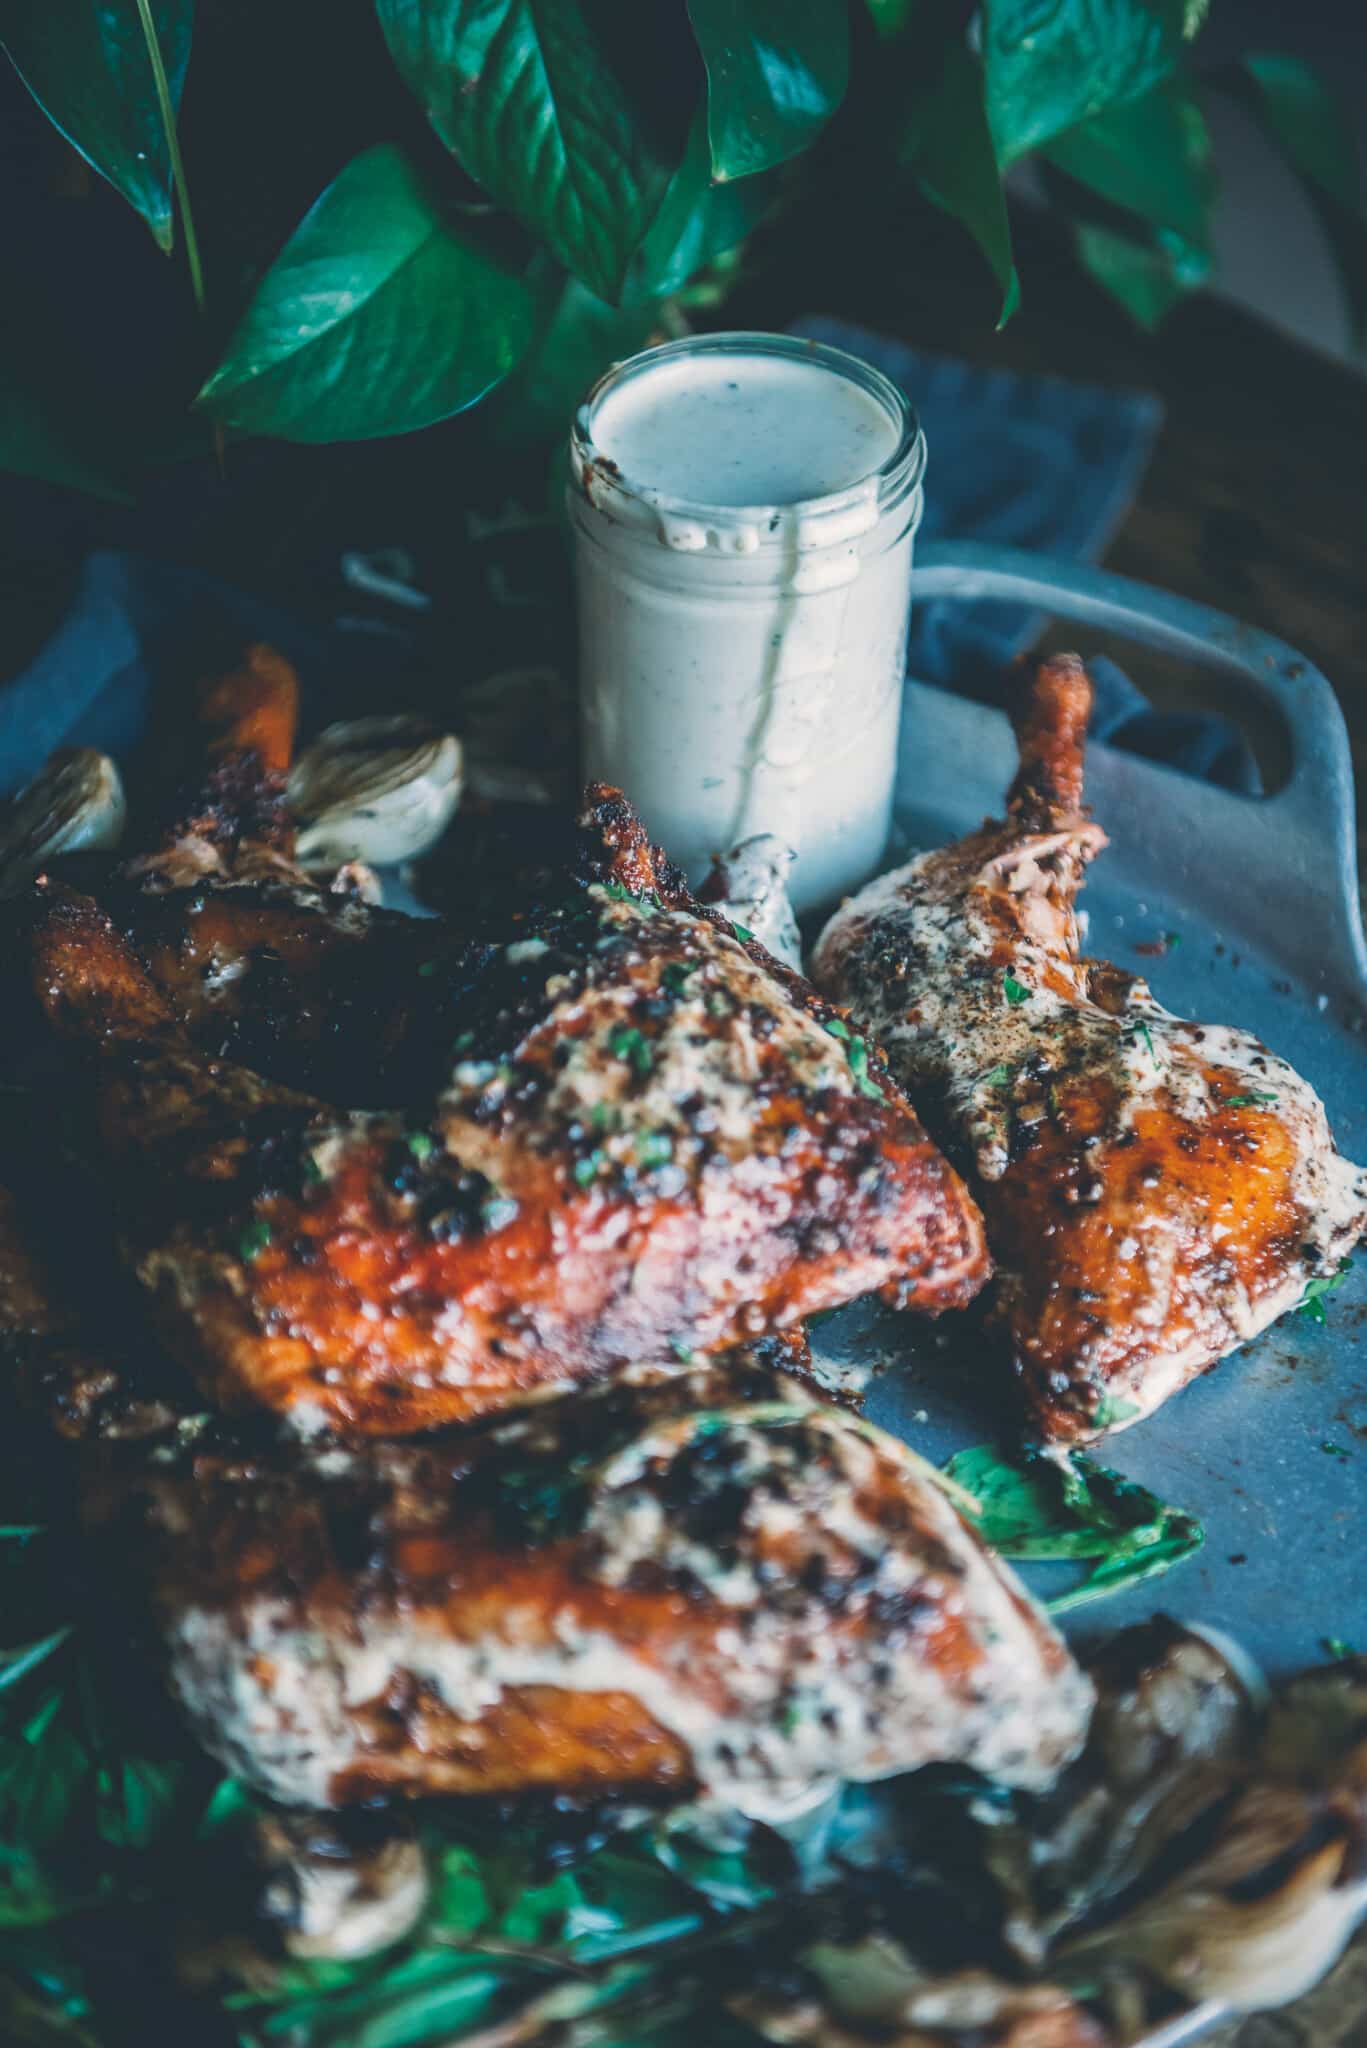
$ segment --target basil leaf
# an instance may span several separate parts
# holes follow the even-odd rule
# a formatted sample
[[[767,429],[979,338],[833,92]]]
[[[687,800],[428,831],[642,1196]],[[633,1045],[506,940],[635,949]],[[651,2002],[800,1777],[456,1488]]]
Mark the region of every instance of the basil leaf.
[[[899,160],[913,172],[927,197],[966,226],[988,261],[1003,295],[998,325],[1004,325],[1019,303],[1019,282],[1014,263],[1010,231],[997,156],[986,115],[983,71],[980,61],[962,44],[949,44],[932,90],[919,95],[897,145]]]
[[[1080,224],[1074,232],[1078,258],[1101,286],[1110,293],[1143,328],[1154,331],[1174,305],[1205,281],[1210,267],[1208,256],[1163,230],[1146,243],[1092,224]]]
[[[171,160],[144,29],[135,0],[115,5],[85,0],[9,0],[0,12],[0,39],[36,102],[75,149],[130,202],[147,223],[160,246],[169,252],[173,241],[173,190]],[[151,0],[151,10],[173,105],[179,104],[191,46],[194,0]]]
[[[806,149],[839,106],[849,83],[850,38],[847,0],[806,0],[798,7],[789,0],[688,0],[688,13],[708,74],[708,127],[712,176],[721,181],[747,177],[774,167]]]
[[[231,426],[302,442],[360,439],[414,430],[454,414],[471,405],[511,370],[531,338],[532,310],[527,288],[451,225],[398,147],[381,143],[353,160],[318,199],[266,274],[198,401]]]
[[[556,257],[600,298],[615,300],[662,199],[670,172],[622,79],[619,53],[605,47],[598,24],[603,17],[583,0],[377,0],[377,14],[395,63],[439,135],[473,178],[547,244]]]
[[[1334,256],[1355,336],[1361,342],[1367,338],[1367,222],[1364,218],[1361,170],[1353,121],[1346,102],[1301,59],[1284,53],[1254,52],[1240,66],[1215,73],[1216,80],[1250,110],[1301,183],[1319,219]]]
[[[1187,26],[1185,0],[986,0],[982,35],[988,117],[1002,168],[1115,103],[1139,97],[1168,75],[1177,60]]]
[[[1092,1566],[1079,1585],[1046,1602],[1051,1611],[1061,1613],[1164,1572],[1200,1547],[1205,1534],[1195,1517],[1167,1505],[1145,1487],[1083,1455],[1072,1453],[1064,1463],[1028,1451],[1016,1460],[1005,1459],[990,1445],[958,1453],[945,1468],[946,1475],[978,1501],[978,1513],[969,1517],[985,1542],[1003,1556],[1022,1561],[1086,1561]]]
[[[1139,98],[1111,108],[1050,142],[1044,152],[1050,162],[1109,201],[1203,249],[1207,248],[1215,186],[1209,133],[1201,109],[1189,94],[1169,81]]]

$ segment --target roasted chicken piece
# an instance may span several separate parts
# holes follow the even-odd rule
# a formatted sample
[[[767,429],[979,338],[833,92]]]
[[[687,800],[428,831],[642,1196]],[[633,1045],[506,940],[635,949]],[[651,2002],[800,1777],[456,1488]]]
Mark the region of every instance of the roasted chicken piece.
[[[284,1803],[326,1807],[388,1794],[674,1794],[704,1790],[756,1814],[778,1815],[845,1777],[866,1779],[950,1759],[1024,1786],[1045,1786],[1083,1741],[1092,1693],[1058,1637],[905,1447],[773,1372],[723,1365],[652,1385],[582,1393],[491,1424],[403,1443],[267,1444],[257,1449],[214,1423],[182,1428],[174,1451],[112,1460],[86,1500],[96,1550],[129,1559],[152,1594],[174,1689],[203,1743],[243,1780]]]
[[[1042,663],[1021,699],[1020,762],[1006,818],[873,882],[832,917],[815,949],[815,982],[884,1048],[894,1074],[969,1179],[983,1208],[1000,1279],[997,1301],[1034,1425],[1049,1439],[1085,1439],[1148,1415],[1183,1385],[1301,1301],[1308,1283],[1334,1275],[1367,1226],[1367,1177],[1337,1154],[1320,1099],[1293,1069],[1240,1029],[1185,1022],[1160,1007],[1143,979],[1082,955],[1073,903],[1086,866],[1106,841],[1082,809],[1083,744],[1092,691],[1080,660],[1066,655]]]
[[[285,1409],[296,1423],[395,1433],[463,1419],[627,1370],[670,1369],[876,1289],[928,1310],[966,1302],[987,1273],[976,1208],[863,1041],[806,985],[693,901],[617,792],[597,790],[582,819],[576,866],[558,870],[546,893],[429,937],[435,1014],[462,1020],[444,1047],[445,1070],[418,1111],[363,1114],[328,1106],[253,1069],[207,1057],[182,1029],[173,1003],[96,904],[54,884],[32,920],[35,987],[49,1021],[92,1054],[98,1151],[119,1189],[118,1231],[171,1349],[217,1406]]]

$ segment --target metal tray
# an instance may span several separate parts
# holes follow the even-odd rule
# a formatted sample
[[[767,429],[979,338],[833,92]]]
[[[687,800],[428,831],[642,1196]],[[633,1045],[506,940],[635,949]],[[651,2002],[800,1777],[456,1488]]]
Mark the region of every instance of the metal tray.
[[[1147,974],[1159,999],[1178,1013],[1247,1026],[1305,1073],[1324,1098],[1342,1151],[1367,1161],[1367,954],[1358,904],[1352,772],[1343,717],[1325,677],[1284,644],[1197,605],[1100,571],[982,544],[941,544],[922,553],[914,596],[1009,602],[1077,622],[1083,655],[1125,640],[1166,650],[1240,680],[1279,711],[1290,733],[1289,781],[1270,799],[1237,795],[1103,745],[1089,750],[1087,797],[1112,843],[1092,867],[1085,893],[1090,950]],[[1362,1536],[1367,1495],[1367,1262],[1360,1258],[1319,1325],[1295,1313],[1104,1449],[1105,1460],[1204,1520],[1205,1549],[1168,1576],[1080,1612],[1073,1633],[1080,1640],[1162,1611],[1225,1628],[1274,1676],[1323,1658],[1326,1637],[1367,1646],[1367,1585]],[[822,1327],[821,1348],[836,1358],[872,1348],[888,1366],[870,1387],[868,1413],[934,1459],[1001,1433],[1000,1381],[966,1318],[935,1323],[851,1309]],[[1002,713],[915,683],[908,684],[899,769],[895,851],[937,845],[999,812],[1015,761],[1011,733]],[[1137,956],[1135,947],[1174,931],[1182,942],[1160,959]],[[1044,1567],[1027,1574],[1041,1592],[1052,1588]]]

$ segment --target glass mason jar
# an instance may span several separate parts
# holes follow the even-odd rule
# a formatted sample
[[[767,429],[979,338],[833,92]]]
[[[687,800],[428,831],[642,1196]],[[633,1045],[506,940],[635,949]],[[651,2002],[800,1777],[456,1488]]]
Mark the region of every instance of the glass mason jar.
[[[913,542],[921,511],[925,442],[908,401],[882,373],[842,351],[793,337],[725,332],[668,343],[613,368],[590,392],[572,425],[569,505],[575,539],[583,768],[587,776],[622,786],[653,834],[697,883],[715,855],[756,832],[774,832],[796,852],[791,889],[798,909],[829,903],[873,873],[888,837],[904,673]]]

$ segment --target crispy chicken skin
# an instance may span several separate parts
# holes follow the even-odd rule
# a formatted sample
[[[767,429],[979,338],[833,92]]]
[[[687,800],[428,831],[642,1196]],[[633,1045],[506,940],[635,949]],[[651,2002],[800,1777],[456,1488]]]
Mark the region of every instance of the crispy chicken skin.
[[[1079,659],[1065,655],[1042,663],[1020,696],[1020,767],[1005,819],[874,882],[834,915],[815,950],[814,980],[884,1046],[894,1074],[973,1184],[1001,1275],[997,1301],[1034,1425],[1049,1439],[1085,1439],[1140,1418],[1297,1303],[1309,1281],[1334,1274],[1367,1226],[1367,1178],[1336,1152],[1320,1099],[1290,1066],[1240,1029],[1189,1023],[1162,1009],[1142,979],[1082,955],[1073,904],[1086,866],[1106,841],[1081,808],[1083,743],[1092,689]]]
[[[33,920],[34,986],[50,1023],[94,1055],[97,1145],[119,1181],[119,1233],[169,1346],[217,1406],[287,1410],[298,1425],[394,1433],[455,1421],[644,1366],[671,1369],[878,1288],[927,1310],[961,1304],[987,1274],[980,1219],[959,1178],[930,1143],[875,1056],[809,987],[692,901],[618,792],[596,790],[583,813],[575,862],[560,869],[541,896],[429,937],[436,1017],[460,1017],[427,1100],[403,1112],[342,1110],[196,1045],[176,1007],[102,908],[54,884]]]
[[[248,1782],[279,1800],[325,1807],[387,1794],[501,1794],[541,1786],[575,1796],[702,1789],[760,1814],[778,1814],[844,1776],[870,1779],[939,1759],[967,1763],[1018,1785],[1044,1786],[1082,1742],[1092,1693],[1052,1629],[899,1444],[762,1368],[713,1367],[657,1384],[580,1394],[492,1424],[410,1442],[244,1449],[210,1425],[163,1456],[110,1466],[86,1509],[100,1545],[132,1555],[151,1584],[175,1691],[205,1745]]]
[[[785,1370],[801,1351],[767,1341],[667,1381],[580,1393],[497,1421],[404,1441],[298,1442],[265,1415],[233,1421],[193,1410],[193,1391],[132,1326],[120,1336],[104,1300],[81,1307],[67,1238],[36,1239],[31,1213],[0,1192],[0,1370],[27,1412],[68,1440],[67,1468],[82,1506],[96,1603],[107,1571],[123,1627],[140,1612],[164,1645],[173,1687],[203,1744],[258,1789],[288,1806],[347,1806],[376,1796],[543,1791],[587,1799],[707,1792],[774,1815],[841,1776],[875,1777],[937,1759],[965,1762],[1026,1786],[1048,1783],[1084,1736],[1092,1694],[1055,1633],[902,1445],[818,1398]]]

